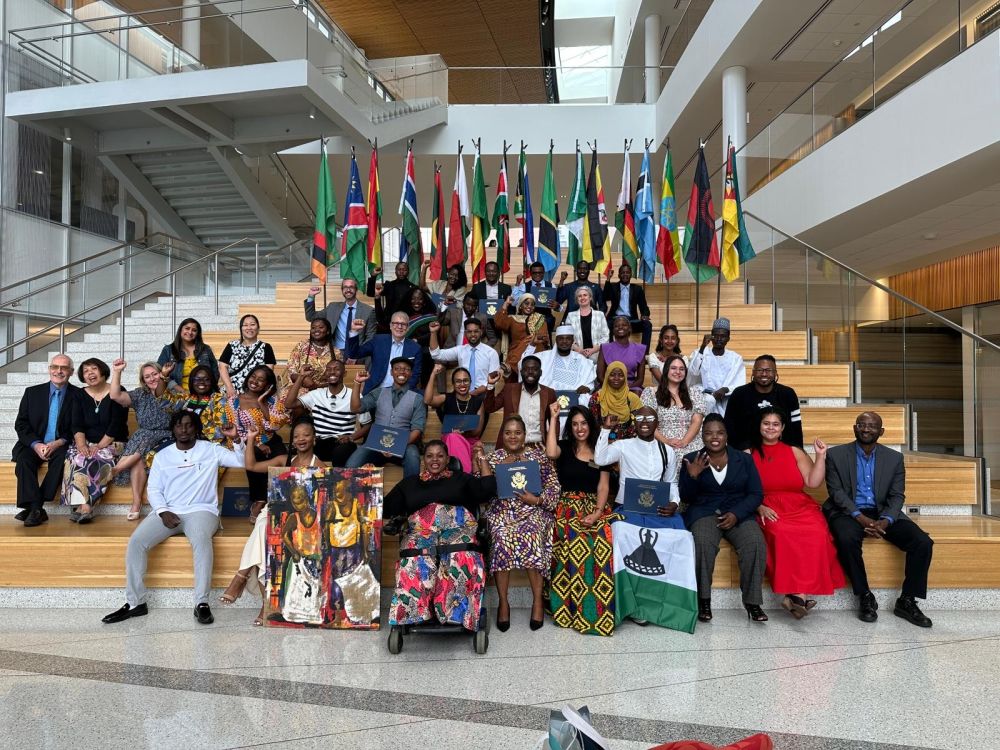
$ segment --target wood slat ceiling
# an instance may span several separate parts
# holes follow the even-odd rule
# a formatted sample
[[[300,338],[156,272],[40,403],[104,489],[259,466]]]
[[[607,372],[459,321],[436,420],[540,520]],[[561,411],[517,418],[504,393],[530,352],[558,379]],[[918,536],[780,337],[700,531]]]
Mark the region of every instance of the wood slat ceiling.
[[[465,66],[542,66],[539,26],[538,0],[354,0],[318,0],[326,11],[370,59],[415,55],[440,54],[449,68]],[[454,103],[544,103],[546,99],[541,68],[535,70],[510,72],[449,70],[449,102]]]

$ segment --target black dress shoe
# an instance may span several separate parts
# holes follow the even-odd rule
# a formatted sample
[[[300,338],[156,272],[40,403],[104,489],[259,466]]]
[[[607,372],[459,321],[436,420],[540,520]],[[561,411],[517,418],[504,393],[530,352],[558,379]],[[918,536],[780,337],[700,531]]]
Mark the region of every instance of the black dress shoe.
[[[214,617],[207,603],[199,603],[194,609],[194,616],[200,624],[210,624],[214,622]]]
[[[919,608],[914,598],[907,596],[900,596],[895,603],[894,614],[920,627],[928,628],[932,627],[932,621]]]
[[[539,630],[544,624],[544,619],[537,620],[533,619],[529,619],[529,626],[532,631]]]
[[[869,592],[860,597],[858,619],[864,622],[875,622],[878,618],[877,610],[878,608],[877,601],[873,593]]]
[[[102,618],[102,622],[108,624],[120,622],[135,617],[144,616],[148,614],[148,609],[145,602],[132,608],[127,602],[123,607],[116,611],[109,614]]]
[[[698,620],[701,622],[710,622],[713,618],[711,607],[711,599],[698,599]]]
[[[42,509],[31,509],[23,522],[25,527],[35,527],[39,526],[43,523],[48,521],[48,517],[47,512]]]
[[[14,517],[15,520],[22,522],[27,518],[30,512],[30,509],[26,508],[18,512]]]

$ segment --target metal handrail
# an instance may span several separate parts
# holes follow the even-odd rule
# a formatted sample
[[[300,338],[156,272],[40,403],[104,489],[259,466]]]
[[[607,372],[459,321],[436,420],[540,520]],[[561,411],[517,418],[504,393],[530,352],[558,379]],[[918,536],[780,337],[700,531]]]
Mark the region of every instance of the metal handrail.
[[[126,299],[135,293],[135,291],[169,278],[171,282],[172,316],[176,320],[176,276],[183,271],[207,260],[213,260],[215,273],[215,297],[216,313],[218,313],[219,299],[219,256],[237,246],[246,243],[253,243],[255,250],[255,272],[259,272],[259,242],[248,237],[245,237],[215,251],[204,257],[193,261],[173,270],[141,283],[55,322],[17,341],[0,348],[1,355],[38,337],[58,327],[59,333],[60,349],[63,348],[65,337],[65,325],[73,320],[116,301],[120,302],[121,327],[120,334],[120,356],[124,357],[125,337],[125,317]]]
[[[928,315],[941,324],[959,333],[972,339],[978,343],[1000,353],[1000,346],[952,321],[938,313],[840,261],[824,252],[798,237],[777,227],[750,211],[744,210],[744,215],[753,219],[763,225],[789,239],[794,240],[809,250],[843,270],[848,272],[905,304],[914,307],[924,314]],[[772,245],[772,253],[775,251]]]

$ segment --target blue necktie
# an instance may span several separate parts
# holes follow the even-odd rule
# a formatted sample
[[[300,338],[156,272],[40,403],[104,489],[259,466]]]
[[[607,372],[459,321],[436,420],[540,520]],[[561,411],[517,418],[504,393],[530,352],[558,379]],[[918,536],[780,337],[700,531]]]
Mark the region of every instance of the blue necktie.
[[[58,416],[60,408],[61,390],[57,390],[50,398],[47,426],[44,438],[44,442],[49,443],[55,439]]]
[[[472,388],[476,388],[476,351],[475,347],[470,347],[470,357],[469,366],[471,386]]]
[[[346,328],[344,338],[344,346],[346,346],[347,337],[350,336],[353,320],[353,306],[347,307],[348,313],[346,324]]]

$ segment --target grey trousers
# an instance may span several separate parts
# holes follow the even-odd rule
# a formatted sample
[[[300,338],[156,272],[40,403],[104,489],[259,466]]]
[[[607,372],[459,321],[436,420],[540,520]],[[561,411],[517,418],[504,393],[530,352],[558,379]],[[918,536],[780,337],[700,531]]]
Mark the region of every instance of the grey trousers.
[[[767,551],[765,539],[755,519],[746,519],[727,531],[719,530],[715,516],[699,518],[690,528],[695,541],[696,575],[699,599],[711,599],[713,574],[720,541],[724,538],[734,547],[737,555],[743,603],[762,605],[762,583],[765,572]]]
[[[207,511],[197,511],[179,516],[180,524],[172,529],[168,529],[156,513],[149,514],[139,525],[130,537],[126,554],[126,602],[133,608],[145,602],[146,590],[144,582],[150,550],[171,536],[183,534],[187,537],[193,551],[194,577],[194,605],[208,602],[214,561],[213,537],[219,527],[219,516]]]

